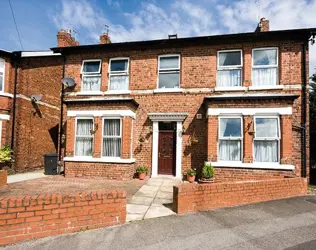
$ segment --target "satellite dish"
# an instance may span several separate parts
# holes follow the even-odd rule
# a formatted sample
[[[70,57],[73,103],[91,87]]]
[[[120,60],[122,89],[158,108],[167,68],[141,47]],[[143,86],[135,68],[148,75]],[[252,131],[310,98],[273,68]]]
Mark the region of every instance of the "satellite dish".
[[[74,79],[70,78],[64,78],[63,77],[62,82],[66,87],[71,87],[75,86],[75,82]]]
[[[41,100],[42,99],[42,95],[38,94],[33,94],[35,95],[31,95],[31,101],[33,102],[37,102]]]

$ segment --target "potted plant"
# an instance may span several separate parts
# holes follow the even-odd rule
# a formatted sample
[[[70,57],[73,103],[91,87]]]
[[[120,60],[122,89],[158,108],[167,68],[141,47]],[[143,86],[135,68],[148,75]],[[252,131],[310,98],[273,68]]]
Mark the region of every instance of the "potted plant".
[[[203,169],[202,167],[201,179],[198,181],[201,183],[210,183],[214,182],[214,177],[213,179],[214,173],[214,169],[211,165],[211,163],[207,162],[205,162],[204,165]]]
[[[144,180],[146,176],[146,175],[148,172],[148,168],[143,166],[138,166],[136,169],[136,173],[137,173],[140,180]]]
[[[11,154],[12,152],[10,147],[9,146],[5,146],[0,149],[0,186],[3,185],[7,184],[7,172],[5,168],[9,166],[6,166],[10,163],[11,159]]]
[[[187,172],[187,181],[191,183],[193,183],[195,181],[196,171],[195,169],[189,169]]]

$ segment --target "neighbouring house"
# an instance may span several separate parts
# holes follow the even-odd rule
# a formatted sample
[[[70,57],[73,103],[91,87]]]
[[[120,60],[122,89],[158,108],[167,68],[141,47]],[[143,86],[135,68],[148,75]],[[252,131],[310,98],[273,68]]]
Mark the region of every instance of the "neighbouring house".
[[[12,52],[0,50],[0,137],[1,147],[7,145],[12,148],[13,156],[12,170],[16,172],[24,172],[43,168],[43,155],[49,153],[53,153],[57,152],[58,144],[58,134],[60,118],[60,100],[62,69],[62,57],[51,51],[24,51]]]
[[[64,128],[66,135],[64,162],[66,176],[101,176],[111,179],[128,179],[133,177],[137,165],[149,166],[150,176],[169,175],[181,178],[190,167],[200,169],[207,160],[215,167],[215,181],[263,179],[293,176],[307,176],[309,167],[309,112],[308,97],[309,39],[315,35],[316,29],[304,29],[269,31],[269,21],[263,18],[254,32],[246,33],[184,38],[169,37],[173,39],[115,43],[111,43],[108,37],[101,36],[101,44],[78,46],[68,37],[69,43],[51,49],[56,53],[61,53],[65,57],[64,76],[75,80],[75,87],[64,89],[64,103],[67,109]]]

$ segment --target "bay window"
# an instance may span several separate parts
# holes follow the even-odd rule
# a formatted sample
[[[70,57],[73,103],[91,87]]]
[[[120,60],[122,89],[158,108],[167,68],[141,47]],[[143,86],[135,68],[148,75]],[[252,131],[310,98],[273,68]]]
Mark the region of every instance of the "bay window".
[[[82,64],[81,72],[82,76],[81,91],[84,92],[99,92],[101,89],[101,60],[84,60]]]
[[[242,59],[242,51],[240,50],[231,50],[229,51],[219,51],[218,53],[217,64],[217,87],[234,87],[241,86],[242,84],[242,64],[243,66]]]
[[[5,78],[4,80],[5,68],[5,61],[2,59],[0,59],[0,92],[4,91],[4,84]]]
[[[165,89],[163,88],[169,89],[180,88],[180,55],[162,55],[164,56],[159,56],[158,69],[158,88],[161,89]]]
[[[102,149],[102,157],[120,157],[121,155],[121,150],[122,130],[122,120],[120,119],[110,119],[104,118],[103,121],[103,133],[102,138],[103,136]]]
[[[254,162],[279,162],[280,142],[280,130],[279,117],[255,117],[254,120],[255,129],[254,144]]]
[[[218,152],[219,161],[241,161],[242,153],[242,117],[219,117],[219,137],[218,148],[219,154]]]
[[[127,58],[112,58],[114,59],[110,59],[109,74],[109,90],[128,90],[129,88],[129,59]]]
[[[75,146],[75,155],[78,156],[92,156],[93,148],[93,141],[94,135],[93,137],[94,123],[93,118],[79,118],[79,116],[76,120],[76,125]]]
[[[253,86],[266,86],[277,85],[278,79],[278,49],[276,48],[262,48],[258,49],[253,49],[252,58],[252,82]]]

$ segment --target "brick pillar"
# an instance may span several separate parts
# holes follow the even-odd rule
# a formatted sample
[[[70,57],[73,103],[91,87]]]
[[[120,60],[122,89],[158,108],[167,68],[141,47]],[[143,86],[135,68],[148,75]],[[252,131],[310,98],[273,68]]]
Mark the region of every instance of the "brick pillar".
[[[243,128],[244,134],[243,145],[244,143],[243,150],[243,162],[246,163],[252,163],[253,161],[253,146],[254,130],[253,117],[251,116],[244,116],[243,119]]]
[[[69,118],[68,118],[66,122],[66,151],[65,155],[66,157],[70,157],[74,156],[74,151],[75,133],[75,118],[73,117]]]
[[[98,158],[100,158],[102,154],[102,127],[103,129],[102,122],[102,117],[95,117],[94,120],[94,127],[95,131],[94,136],[94,142],[93,153],[93,157]]]
[[[123,158],[127,159],[131,157],[131,139],[132,133],[131,135],[132,129],[132,118],[130,117],[123,117],[122,122],[122,151],[121,158]]]
[[[292,152],[292,136],[293,138],[292,131],[292,119],[290,115],[282,115],[280,118],[281,136],[281,140],[280,144],[281,148],[280,153],[281,164],[294,164],[294,162]]]
[[[209,116],[208,118],[207,137],[207,160],[216,162],[217,160],[217,152],[218,134],[218,116]]]
[[[243,68],[242,81],[242,86],[247,87],[251,86],[252,84],[252,48],[250,47],[244,47],[243,52]]]
[[[3,186],[7,184],[7,171],[5,170],[0,170],[0,186]]]

